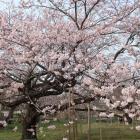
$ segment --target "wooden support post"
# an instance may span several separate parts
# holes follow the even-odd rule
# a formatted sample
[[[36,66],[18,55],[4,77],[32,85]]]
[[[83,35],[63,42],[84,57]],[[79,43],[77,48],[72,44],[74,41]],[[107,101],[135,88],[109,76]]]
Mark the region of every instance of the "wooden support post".
[[[88,105],[88,140],[90,140],[90,131],[91,127],[90,122],[90,103],[88,103],[87,107]]]

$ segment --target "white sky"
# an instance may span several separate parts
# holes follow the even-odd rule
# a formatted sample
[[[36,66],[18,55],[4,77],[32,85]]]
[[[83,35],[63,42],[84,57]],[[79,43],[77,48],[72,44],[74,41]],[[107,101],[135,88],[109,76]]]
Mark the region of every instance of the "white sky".
[[[20,0],[0,0],[0,10],[2,10],[6,8],[12,4],[13,2],[16,6],[18,4]]]

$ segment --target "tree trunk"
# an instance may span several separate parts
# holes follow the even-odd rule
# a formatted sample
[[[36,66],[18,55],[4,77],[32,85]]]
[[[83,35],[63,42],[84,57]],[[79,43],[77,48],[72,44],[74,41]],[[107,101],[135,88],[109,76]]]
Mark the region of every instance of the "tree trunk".
[[[26,110],[27,108],[25,116],[23,119],[23,123],[22,134],[22,139],[20,140],[37,140],[37,137],[36,126],[39,120],[39,113],[37,112],[35,107],[34,106],[34,105],[29,104],[28,106],[27,104]]]
[[[11,107],[13,108],[10,108],[8,115],[5,120],[9,125],[11,122],[12,117],[13,119],[13,114],[16,107]]]
[[[125,117],[126,117],[128,123],[131,124],[132,124],[132,118],[130,118],[128,113],[125,113]]]

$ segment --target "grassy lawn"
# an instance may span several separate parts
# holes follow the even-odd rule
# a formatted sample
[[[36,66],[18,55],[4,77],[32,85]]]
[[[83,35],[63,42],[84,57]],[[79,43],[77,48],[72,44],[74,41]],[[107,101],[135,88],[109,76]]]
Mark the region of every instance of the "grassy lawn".
[[[91,122],[91,140],[140,140],[140,132],[133,130],[130,129],[131,126],[126,126],[122,124],[114,123],[113,124],[109,123],[98,122],[98,123],[93,122],[92,124]],[[64,126],[65,121],[57,121],[55,122],[50,122],[50,124],[40,124],[39,127],[40,129],[42,126],[43,131],[42,132],[38,130],[38,134],[39,140],[62,140],[63,137],[68,137],[68,131],[67,133],[68,127],[69,126]],[[20,140],[21,135],[20,130],[21,132],[21,128],[19,124],[13,124],[9,126],[7,127],[9,128],[2,129],[0,131],[0,140]],[[77,129],[78,131],[76,140],[87,140],[87,129],[88,127],[86,122],[85,121],[81,121],[77,123]],[[56,127],[56,129],[54,130],[50,130],[46,127],[49,125],[53,125],[53,123]],[[14,125],[18,125],[18,129],[19,128],[17,132],[13,132],[12,129],[16,126]],[[71,125],[71,139],[69,140],[74,140],[72,131],[73,129]]]

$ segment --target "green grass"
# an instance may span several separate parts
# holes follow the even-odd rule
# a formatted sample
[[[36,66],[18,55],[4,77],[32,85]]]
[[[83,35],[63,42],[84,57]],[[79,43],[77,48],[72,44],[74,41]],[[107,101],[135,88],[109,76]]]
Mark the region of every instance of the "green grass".
[[[122,124],[114,123],[110,124],[110,123],[97,122],[99,123],[92,122],[94,123],[91,123],[91,140],[140,140],[140,132],[133,130],[130,129],[131,126],[126,126]],[[39,128],[42,127],[43,127],[43,133],[40,133],[38,129],[38,134],[39,140],[62,140],[63,137],[68,137],[68,132],[67,134],[68,127],[65,127],[64,124],[67,121],[58,121],[54,122],[50,122],[49,124],[39,124]],[[18,124],[16,123],[9,126],[7,127],[9,128],[1,129],[0,132],[0,140],[20,140],[21,135],[20,130],[21,132],[21,126]],[[87,129],[88,127],[86,122],[85,121],[81,121],[77,123],[78,133],[77,140],[87,140]],[[56,125],[56,129],[54,130],[48,130],[46,126],[54,124]],[[19,129],[17,132],[13,132],[12,129],[16,126],[14,125],[18,125]],[[71,130],[71,139],[69,140],[73,140],[73,134]],[[71,128],[72,130],[72,127]]]
[[[10,131],[12,130],[0,130],[0,140],[20,140],[21,134],[19,132],[15,132],[17,133]]]
[[[131,131],[130,126],[119,125],[116,123],[115,123],[111,125],[112,124],[102,123],[93,123],[91,126],[91,140],[140,140],[140,132],[137,132],[136,130],[132,130]],[[84,134],[82,134],[79,140],[83,140],[87,139],[87,136]],[[86,132],[87,125],[84,125],[84,128]]]

